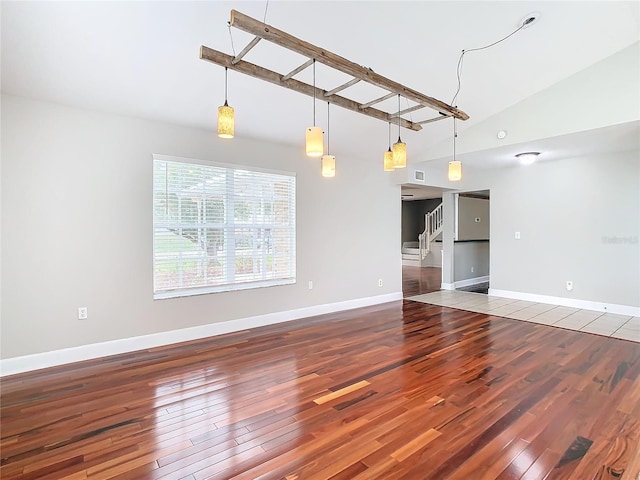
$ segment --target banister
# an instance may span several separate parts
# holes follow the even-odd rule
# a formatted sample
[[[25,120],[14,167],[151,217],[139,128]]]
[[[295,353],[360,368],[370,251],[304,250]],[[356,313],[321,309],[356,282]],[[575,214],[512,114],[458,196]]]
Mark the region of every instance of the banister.
[[[423,233],[419,235],[419,246],[421,259],[425,258],[431,250],[431,242],[442,232],[443,224],[443,204],[441,203],[432,211],[425,214],[425,229]]]

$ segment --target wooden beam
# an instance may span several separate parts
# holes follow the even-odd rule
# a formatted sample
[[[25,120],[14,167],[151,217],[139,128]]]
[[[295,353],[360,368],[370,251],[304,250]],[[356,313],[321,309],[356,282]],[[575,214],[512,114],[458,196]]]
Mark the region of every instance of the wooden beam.
[[[314,86],[305,83],[292,78],[283,81],[281,74],[245,61],[240,61],[235,64],[231,63],[234,57],[202,45],[200,48],[200,58],[207,61],[214,63],[276,85],[287,88],[314,97]],[[335,94],[322,99],[323,100],[350,110],[387,122],[389,113],[371,107],[361,108],[361,104],[353,100]],[[423,128],[416,123],[401,119],[400,123],[403,128],[418,131]],[[325,92],[322,89],[315,87],[315,94],[316,98],[322,98]]]
[[[348,82],[333,89],[328,92],[325,93],[324,96],[327,97],[332,95],[353,85],[354,85],[362,80],[358,78],[354,78]]]
[[[430,107],[448,116],[453,116],[464,121],[469,118],[466,113],[439,100],[430,97],[376,73],[372,70],[361,66],[338,55],[316,46],[250,17],[235,10],[231,10],[230,25],[246,32],[250,33],[309,58],[314,58],[319,62],[349,75],[367,82],[416,102]]]
[[[236,57],[235,56],[232,62],[234,64],[238,63],[261,39],[261,37],[256,36]]]
[[[282,80],[287,80],[295,75],[313,64],[313,59],[311,59],[306,62],[282,77]]]

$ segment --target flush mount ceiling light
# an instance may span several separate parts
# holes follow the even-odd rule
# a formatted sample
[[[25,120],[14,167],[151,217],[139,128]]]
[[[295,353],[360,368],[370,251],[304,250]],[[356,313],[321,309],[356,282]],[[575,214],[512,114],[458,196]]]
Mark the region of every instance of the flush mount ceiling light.
[[[535,162],[540,152],[523,152],[525,153],[516,154],[515,156],[519,159],[521,164],[526,165],[530,165]]]
[[[343,107],[357,113],[388,122],[394,121],[397,116],[399,127],[417,131],[422,130],[422,125],[452,117],[465,121],[470,117],[464,112],[441,101],[405,86],[343,57],[293,36],[287,33],[232,9],[228,28],[234,27],[255,36],[241,52],[234,56],[204,46],[200,46],[200,59],[240,72],[258,79],[314,97],[320,97],[329,103]],[[305,57],[309,59],[288,73],[279,73],[256,64],[247,62],[241,59],[263,39]],[[351,77],[346,83],[325,90],[309,84],[297,80],[293,77],[315,63],[314,60],[328,67]],[[405,112],[388,112],[372,107],[396,95],[400,95],[417,104],[410,111],[429,108],[438,113],[435,117],[413,122],[400,117]],[[363,103],[337,94],[361,81],[373,85],[388,92],[381,96]]]

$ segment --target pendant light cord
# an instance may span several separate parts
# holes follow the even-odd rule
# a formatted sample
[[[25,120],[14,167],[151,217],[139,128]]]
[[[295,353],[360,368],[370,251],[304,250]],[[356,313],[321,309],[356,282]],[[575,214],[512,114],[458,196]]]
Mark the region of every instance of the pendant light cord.
[[[535,20],[533,17],[528,19],[524,22],[515,30],[506,36],[490,44],[481,47],[464,50],[462,50],[457,64],[456,75],[457,73],[457,89],[455,93],[450,104],[456,108],[455,102],[460,92],[461,88],[461,81],[463,62],[463,58],[466,53],[484,50],[496,45],[506,40],[531,23],[531,22]]]
[[[454,130],[453,141],[453,161],[456,161],[456,146],[457,132],[457,128],[456,119],[454,116],[453,121]]]
[[[315,128],[316,124],[316,88],[315,84],[316,70],[315,61],[316,63],[315,57],[313,60],[313,125]]]
[[[231,23],[229,22],[227,22],[228,29],[231,43],[232,51],[233,51],[234,59],[236,56],[236,54],[233,40],[231,28]]]
[[[225,105],[227,105],[227,89],[228,83],[227,79],[228,75],[228,67],[225,67]]]
[[[327,102],[327,154],[330,155],[330,121],[329,114],[330,110],[329,105],[330,107],[330,102]]]
[[[450,105],[457,109],[456,101],[461,89],[461,81],[464,56],[466,53],[480,51],[494,46],[506,40],[531,23],[536,18],[530,17],[516,29],[504,37],[490,44],[481,47],[464,50],[462,50],[458,61],[456,70],[457,82],[457,88]],[[456,161],[456,150],[457,128],[456,117],[453,115],[453,161]]]
[[[400,94],[398,94],[398,129],[399,133],[398,142],[399,144],[401,141],[400,128],[400,118],[401,120],[400,113]]]
[[[391,122],[389,122],[388,125],[388,145],[390,151],[391,149]]]

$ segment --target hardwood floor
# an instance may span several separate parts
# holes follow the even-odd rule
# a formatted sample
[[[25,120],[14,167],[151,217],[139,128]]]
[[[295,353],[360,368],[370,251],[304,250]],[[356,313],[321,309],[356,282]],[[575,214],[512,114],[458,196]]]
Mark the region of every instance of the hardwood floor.
[[[404,298],[440,290],[441,286],[441,268],[431,267],[421,267],[402,266],[402,287]]]
[[[333,314],[196,341],[18,375],[2,379],[2,442],[0,475],[4,479],[153,479],[255,478],[274,479],[615,479],[635,480],[640,467],[640,346],[631,342],[407,301]]]

